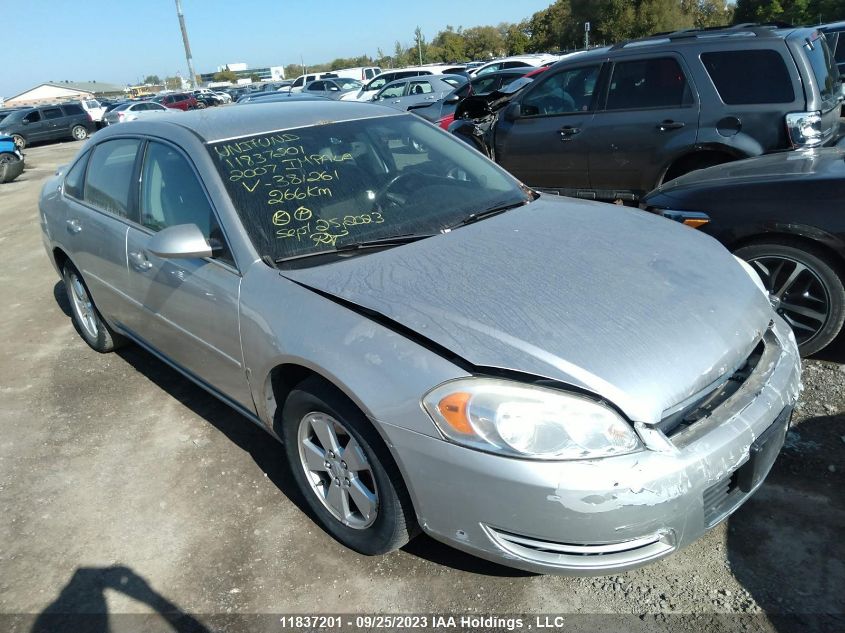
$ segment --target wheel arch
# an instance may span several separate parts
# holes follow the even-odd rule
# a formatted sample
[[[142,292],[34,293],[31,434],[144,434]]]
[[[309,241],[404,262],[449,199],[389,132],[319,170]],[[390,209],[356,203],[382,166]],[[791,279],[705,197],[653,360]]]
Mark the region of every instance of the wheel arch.
[[[283,436],[277,425],[281,423],[280,415],[287,398],[296,387],[309,378],[316,377],[336,389],[346,399],[362,413],[381,441],[401,476],[404,484],[409,493],[415,514],[419,516],[417,510],[419,506],[414,488],[402,460],[396,453],[391,442],[379,424],[374,423],[373,416],[366,406],[345,387],[340,380],[329,377],[329,373],[290,358],[275,365],[266,376],[262,391],[264,400],[259,406],[259,417],[266,416],[265,421],[271,425],[272,434],[280,441]]]
[[[803,247],[820,252],[828,257],[831,263],[835,265],[839,274],[845,276],[845,245],[833,235],[814,227],[799,225],[778,225],[761,231],[750,233],[736,237],[725,245],[733,252],[745,246],[774,242],[799,248]]]
[[[725,158],[707,166],[746,158],[750,156],[731,147],[716,145],[704,145],[675,156],[667,162],[661,171],[656,187],[691,170],[690,166],[712,159]]]

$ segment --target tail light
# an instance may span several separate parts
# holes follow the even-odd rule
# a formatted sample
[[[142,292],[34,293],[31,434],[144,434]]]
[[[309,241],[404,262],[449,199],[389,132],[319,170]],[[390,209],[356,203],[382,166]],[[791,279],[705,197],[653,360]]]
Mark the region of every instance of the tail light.
[[[785,118],[788,133],[792,144],[794,148],[809,147],[815,146],[823,142],[822,122],[821,111],[814,111],[812,112],[799,112],[787,114]]]
[[[449,126],[455,119],[454,114],[451,114],[444,117],[437,121],[437,123],[443,130],[448,130]]]

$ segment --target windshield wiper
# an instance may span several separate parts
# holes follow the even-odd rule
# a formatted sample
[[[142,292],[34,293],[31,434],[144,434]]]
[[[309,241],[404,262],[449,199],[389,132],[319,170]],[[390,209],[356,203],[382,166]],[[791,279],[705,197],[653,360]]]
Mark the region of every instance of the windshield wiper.
[[[356,242],[340,245],[332,249],[318,251],[279,258],[274,260],[276,264],[308,258],[367,249],[396,246],[413,242],[437,235],[430,233],[410,233],[405,234],[370,240]]]
[[[505,212],[512,209],[528,204],[529,200],[519,200],[521,201],[494,205],[479,211],[472,213],[461,220],[445,229],[447,231],[474,223],[479,221]]]

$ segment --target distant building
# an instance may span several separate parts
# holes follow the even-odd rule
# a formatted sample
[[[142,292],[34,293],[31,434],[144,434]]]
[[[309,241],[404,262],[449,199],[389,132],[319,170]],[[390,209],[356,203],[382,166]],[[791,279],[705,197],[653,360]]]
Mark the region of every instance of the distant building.
[[[62,101],[86,99],[101,97],[122,96],[125,91],[124,86],[93,81],[95,82],[49,82],[40,84],[22,93],[6,99],[5,106],[31,106]]]
[[[200,74],[200,79],[202,84],[207,84],[215,81],[213,76],[217,73],[228,69],[235,74],[239,83],[248,82],[253,75],[257,76],[260,81],[277,81],[285,79],[284,66],[278,66],[259,68],[246,68],[246,64],[240,63],[219,67],[217,71],[209,73]]]

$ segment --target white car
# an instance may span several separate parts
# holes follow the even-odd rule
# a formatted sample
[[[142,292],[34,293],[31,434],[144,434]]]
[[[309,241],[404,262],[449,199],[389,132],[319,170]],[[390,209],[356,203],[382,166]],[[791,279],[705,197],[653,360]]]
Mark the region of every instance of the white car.
[[[136,120],[142,118],[146,118],[153,115],[157,115],[174,112],[181,112],[181,110],[167,108],[161,104],[149,101],[140,101],[136,102],[127,102],[119,105],[105,115],[102,120],[105,124],[109,125]]]
[[[106,107],[100,104],[100,102],[95,99],[83,99],[79,101],[81,106],[88,114],[93,122],[98,122],[102,120],[106,110]]]
[[[560,57],[556,55],[546,54],[534,54],[508,57],[491,61],[469,71],[469,74],[474,77],[504,69],[524,67],[539,67],[551,62],[559,61]]]

